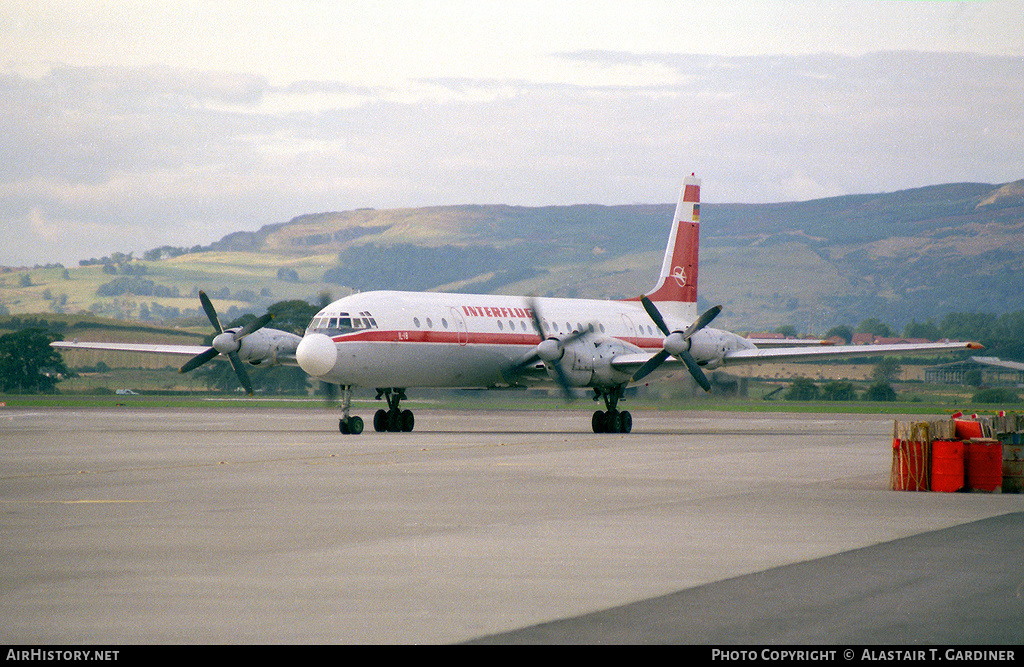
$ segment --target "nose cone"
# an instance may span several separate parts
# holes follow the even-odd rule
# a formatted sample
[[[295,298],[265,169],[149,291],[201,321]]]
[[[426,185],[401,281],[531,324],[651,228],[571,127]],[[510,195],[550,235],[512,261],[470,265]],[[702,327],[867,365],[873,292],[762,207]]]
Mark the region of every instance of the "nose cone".
[[[318,333],[314,333],[305,336],[298,345],[296,351],[296,360],[304,372],[314,377],[321,377],[327,374],[334,366],[337,359],[337,350],[334,343],[328,336]]]
[[[235,340],[232,333],[221,333],[214,338],[212,342],[213,347],[223,354],[227,354],[238,350],[240,346],[239,342]]]
[[[665,338],[663,345],[664,350],[676,358],[689,349],[691,341],[679,332],[674,332]]]
[[[537,346],[536,353],[538,357],[545,362],[552,363],[559,360],[563,353],[558,341],[554,339],[550,338],[543,341]]]

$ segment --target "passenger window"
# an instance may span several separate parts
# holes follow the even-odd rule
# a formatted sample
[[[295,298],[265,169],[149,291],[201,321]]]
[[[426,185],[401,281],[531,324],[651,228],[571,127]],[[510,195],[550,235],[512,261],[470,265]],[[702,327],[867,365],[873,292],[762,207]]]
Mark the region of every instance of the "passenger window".
[[[418,328],[421,326],[420,321],[418,317],[414,317],[413,322],[415,327]]]

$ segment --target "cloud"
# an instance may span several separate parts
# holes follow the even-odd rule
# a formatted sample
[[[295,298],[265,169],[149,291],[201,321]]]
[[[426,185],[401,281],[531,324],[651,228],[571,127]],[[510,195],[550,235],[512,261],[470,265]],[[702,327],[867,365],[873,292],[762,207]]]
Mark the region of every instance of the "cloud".
[[[203,72],[162,67],[53,67],[45,73],[0,75],[0,151],[11,158],[0,163],[0,223],[11,242],[0,253],[0,263],[76,262],[81,258],[174,245],[206,244],[226,234],[316,211],[471,203],[547,204],[661,202],[672,201],[682,174],[697,171],[704,178],[707,201],[765,202],[904,188],[953,181],[1006,182],[1024,177],[1024,141],[1017,122],[1019,100],[1024,98],[1024,63],[1017,57],[901,52],[863,55],[726,56],[581,50],[559,52],[550,58],[559,63],[550,79],[426,77],[395,86],[312,79],[276,86],[260,75]],[[61,229],[68,243],[59,247],[49,241]]]

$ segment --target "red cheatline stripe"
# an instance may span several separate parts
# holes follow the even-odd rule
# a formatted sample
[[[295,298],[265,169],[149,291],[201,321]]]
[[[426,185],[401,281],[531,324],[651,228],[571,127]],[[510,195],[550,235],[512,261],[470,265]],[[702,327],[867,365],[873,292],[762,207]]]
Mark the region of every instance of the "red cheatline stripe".
[[[688,184],[685,186],[683,200],[685,202],[700,202],[700,186]]]
[[[405,331],[384,331],[378,329],[332,337],[334,342],[378,342],[460,344],[460,333],[452,331],[413,330]],[[467,340],[466,344],[534,346],[539,342],[535,334],[517,334],[477,333],[461,333],[462,342]],[[621,340],[646,349],[661,349],[662,338],[622,338]]]

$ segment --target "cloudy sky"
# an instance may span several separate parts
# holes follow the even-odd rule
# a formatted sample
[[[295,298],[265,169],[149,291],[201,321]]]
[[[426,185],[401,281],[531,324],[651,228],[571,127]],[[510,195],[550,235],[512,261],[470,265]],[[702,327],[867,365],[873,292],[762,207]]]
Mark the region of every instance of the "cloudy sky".
[[[46,1],[0,0],[0,265],[64,263],[121,252],[210,243],[224,235],[320,211],[475,203],[513,205],[659,203],[674,201],[682,175],[696,171],[704,180],[705,202],[766,202],[898,189],[956,181],[1000,183],[1024,178],[1024,137],[1019,116],[1024,96],[1024,1],[634,1],[302,2],[293,0],[205,2]]]

